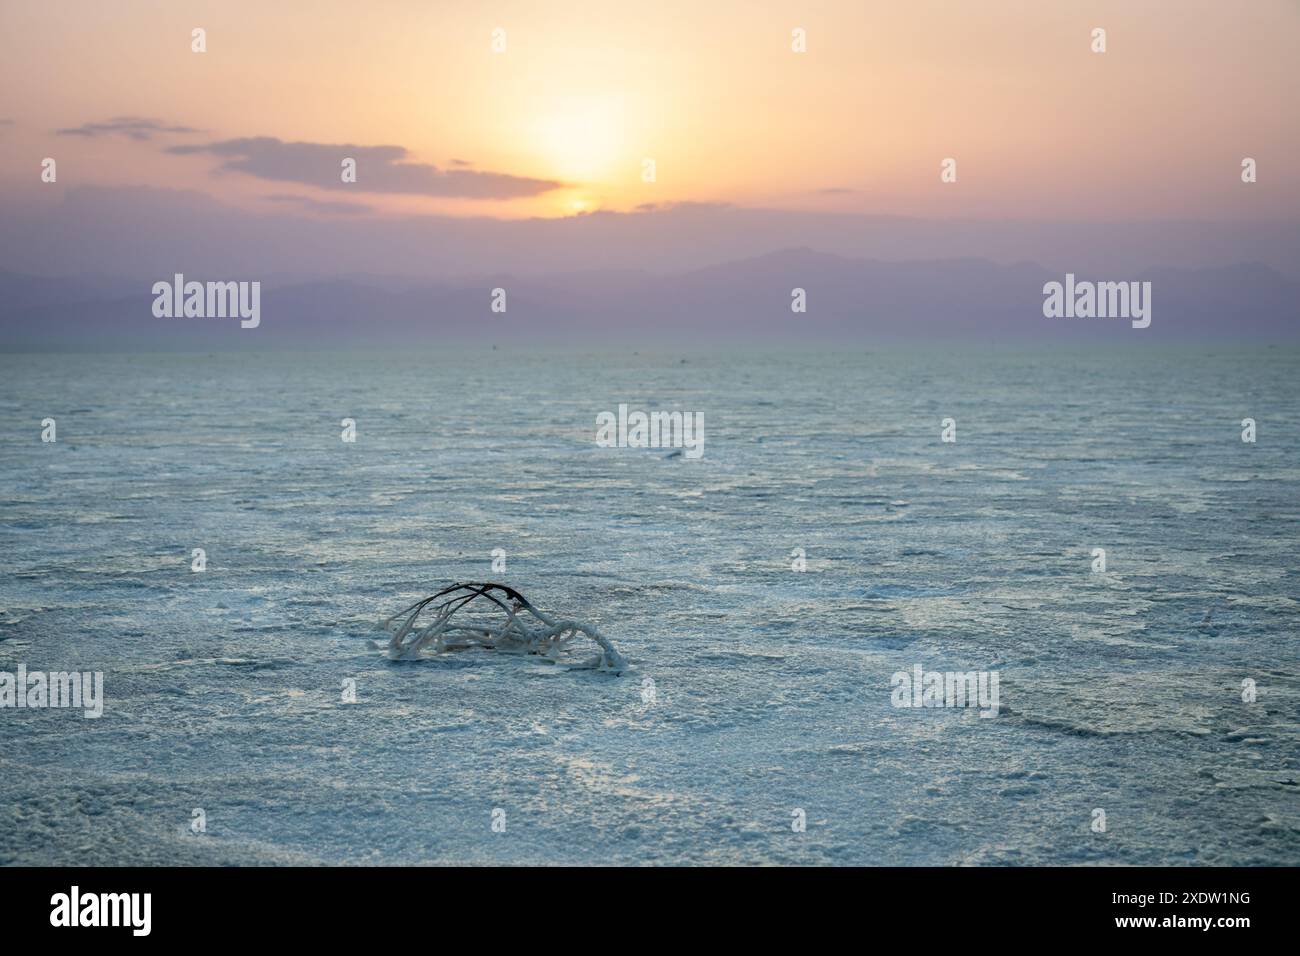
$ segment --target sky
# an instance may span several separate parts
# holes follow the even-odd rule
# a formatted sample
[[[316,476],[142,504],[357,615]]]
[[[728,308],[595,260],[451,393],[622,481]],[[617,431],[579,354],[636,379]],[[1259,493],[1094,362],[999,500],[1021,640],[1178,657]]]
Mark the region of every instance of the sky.
[[[330,221],[421,216],[561,219],[600,211],[631,214],[686,203],[827,214],[1042,221],[1289,221],[1300,218],[1300,136],[1294,101],[1300,78],[1300,4],[1292,0],[1095,2],[686,2],[438,2],[431,0],[287,3],[155,0],[3,0],[0,17],[0,202],[59,203],[77,188],[191,190],[253,214]],[[1243,157],[1257,160],[1259,182],[1245,186],[1239,175]],[[341,158],[357,159],[357,183],[340,181]],[[44,157],[57,159],[57,183],[39,180]],[[940,163],[956,159],[957,182],[940,182]],[[206,31],[206,53],[191,51],[195,27]],[[1106,53],[1091,50],[1096,27],[1106,30]],[[806,31],[806,53],[791,50],[795,29]],[[654,160],[654,182],[643,181],[646,159]]]

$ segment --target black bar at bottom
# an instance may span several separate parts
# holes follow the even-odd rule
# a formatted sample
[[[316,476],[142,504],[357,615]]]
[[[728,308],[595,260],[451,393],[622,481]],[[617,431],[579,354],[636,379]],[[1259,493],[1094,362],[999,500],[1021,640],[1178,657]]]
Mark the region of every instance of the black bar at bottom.
[[[791,932],[842,930],[863,942],[898,932],[949,947],[1042,932],[1042,939],[1105,939],[1186,943],[1195,937],[1220,945],[1282,937],[1292,924],[1282,911],[1295,875],[1294,869],[1070,868],[1012,869],[808,869],[254,868],[64,869],[0,868],[0,919],[7,945],[32,936],[79,934],[78,943],[115,937],[128,944],[145,940],[209,945],[284,938],[295,943],[364,944],[407,938],[417,924],[431,920],[487,938],[536,932],[540,941],[559,929],[620,933],[635,930],[656,936],[695,921],[709,929],[753,935],[787,923]]]

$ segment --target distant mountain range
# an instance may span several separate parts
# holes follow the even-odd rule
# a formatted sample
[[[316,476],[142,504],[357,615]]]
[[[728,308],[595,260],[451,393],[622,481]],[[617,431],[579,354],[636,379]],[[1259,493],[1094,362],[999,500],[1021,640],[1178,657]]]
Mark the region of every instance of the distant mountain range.
[[[438,283],[409,278],[356,277],[308,280],[274,276],[185,274],[188,281],[262,281],[260,328],[241,329],[237,318],[155,318],[152,283],[172,280],[170,275],[137,280],[106,277],[46,278],[0,272],[0,350],[203,350],[227,348],[426,345],[445,343],[674,344],[955,342],[1025,344],[1057,341],[1141,344],[1193,341],[1276,343],[1300,340],[1300,284],[1261,263],[1194,269],[1158,268],[1130,275],[1077,276],[1096,281],[1146,280],[1152,282],[1152,323],[1146,330],[1133,329],[1125,319],[1045,319],[1043,284],[1064,276],[1032,263],[1003,265],[977,258],[902,262],[850,258],[799,248],[668,275],[624,270],[533,276],[492,276]],[[807,313],[791,312],[791,291],[806,289]],[[506,291],[506,313],[494,313],[490,307],[495,287]]]

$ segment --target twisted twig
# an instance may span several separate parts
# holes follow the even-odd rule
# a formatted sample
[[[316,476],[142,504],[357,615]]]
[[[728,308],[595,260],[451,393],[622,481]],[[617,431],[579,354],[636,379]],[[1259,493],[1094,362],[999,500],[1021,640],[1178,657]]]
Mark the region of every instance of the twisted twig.
[[[608,640],[593,626],[569,620],[554,620],[536,608],[515,589],[486,581],[453,584],[383,620],[379,629],[391,632],[392,637],[385,647],[391,660],[411,660],[471,647],[483,647],[510,653],[538,655],[557,662],[570,642],[580,633],[598,645],[600,653],[587,667],[617,674],[627,669],[627,663]],[[488,607],[481,606],[460,616],[455,616],[481,598]],[[486,615],[473,612],[486,611]]]

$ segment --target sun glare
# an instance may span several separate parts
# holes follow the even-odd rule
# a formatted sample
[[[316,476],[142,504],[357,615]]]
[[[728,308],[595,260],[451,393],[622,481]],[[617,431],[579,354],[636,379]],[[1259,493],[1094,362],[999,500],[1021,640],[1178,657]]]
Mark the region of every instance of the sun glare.
[[[614,97],[568,96],[558,99],[537,121],[534,134],[540,161],[547,166],[550,174],[572,183],[607,181],[616,176],[624,144],[623,112],[621,101]]]

